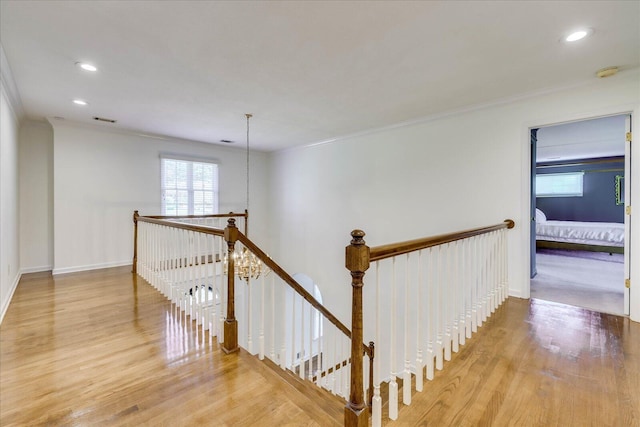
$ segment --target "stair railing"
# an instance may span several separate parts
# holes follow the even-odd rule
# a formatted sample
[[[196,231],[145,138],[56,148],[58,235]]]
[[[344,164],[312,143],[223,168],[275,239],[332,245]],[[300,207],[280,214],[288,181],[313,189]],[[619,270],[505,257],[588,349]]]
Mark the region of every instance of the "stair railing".
[[[193,320],[212,336],[216,336],[223,350],[228,353],[238,351],[241,346],[261,359],[266,357],[282,368],[348,401],[345,411],[345,425],[354,425],[349,418],[350,411],[358,411],[360,420],[369,418],[364,395],[365,387],[369,387],[368,402],[373,396],[372,388],[374,345],[363,345],[361,275],[358,279],[361,258],[352,254],[352,283],[354,306],[360,306],[359,315],[353,314],[353,333],[306,289],[243,233],[236,226],[236,217],[247,219],[247,213],[219,216],[228,220],[225,228],[192,223],[212,221],[204,218],[186,217],[181,218],[142,216],[134,214],[134,270],[175,304],[176,309]],[[272,273],[256,279],[247,277],[237,280],[234,251],[245,248],[258,258]],[[244,291],[244,298],[238,301],[236,291]],[[258,336],[258,349],[254,349],[254,339]],[[256,300],[260,306],[256,310],[252,306]],[[241,305],[240,313],[236,313],[239,301]],[[254,298],[255,292],[259,292],[259,298]],[[244,320],[240,325],[237,317]]]
[[[445,361],[451,360],[451,353],[458,350],[508,296],[507,230],[514,227],[514,221],[506,220],[499,224],[452,233],[369,248],[364,241],[364,232],[358,229],[352,232],[352,246],[358,247],[356,256],[347,249],[347,268],[351,270],[355,287],[362,288],[362,276],[373,262],[374,299],[365,308],[366,319],[375,319],[374,334],[378,349],[374,365],[372,409],[372,426],[376,427],[382,425],[382,401],[380,389],[382,381],[388,381],[388,418],[397,420],[399,410],[397,377],[402,377],[402,403],[410,406],[412,394],[412,376],[415,376],[415,392],[423,391],[424,370],[428,381],[434,379],[434,371],[443,369]],[[359,327],[353,325],[353,335],[360,334]],[[350,263],[350,259],[355,260],[355,275]],[[354,310],[354,318],[361,315]],[[361,408],[359,400],[355,409]]]

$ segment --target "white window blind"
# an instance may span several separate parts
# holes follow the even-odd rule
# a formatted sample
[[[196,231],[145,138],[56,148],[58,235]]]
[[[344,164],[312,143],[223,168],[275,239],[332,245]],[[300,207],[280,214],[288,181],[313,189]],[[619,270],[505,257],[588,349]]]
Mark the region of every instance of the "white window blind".
[[[218,164],[202,161],[193,161],[162,157],[161,162],[161,191],[163,215],[201,215],[218,213]]]
[[[536,197],[579,197],[583,196],[583,172],[573,172],[569,173],[545,174],[536,175]]]

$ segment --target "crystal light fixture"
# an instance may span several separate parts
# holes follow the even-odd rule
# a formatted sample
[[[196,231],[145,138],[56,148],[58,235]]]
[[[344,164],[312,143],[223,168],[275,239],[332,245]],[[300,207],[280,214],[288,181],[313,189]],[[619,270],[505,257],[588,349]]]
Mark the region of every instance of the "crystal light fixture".
[[[237,249],[233,254],[235,272],[239,278],[248,282],[257,279],[262,275],[266,276],[270,271],[255,254],[252,253],[244,246],[238,254]],[[247,122],[246,153],[246,212],[249,212],[249,172],[250,168],[249,155],[249,121],[253,114],[245,114]],[[225,257],[225,273],[227,270],[226,256]]]

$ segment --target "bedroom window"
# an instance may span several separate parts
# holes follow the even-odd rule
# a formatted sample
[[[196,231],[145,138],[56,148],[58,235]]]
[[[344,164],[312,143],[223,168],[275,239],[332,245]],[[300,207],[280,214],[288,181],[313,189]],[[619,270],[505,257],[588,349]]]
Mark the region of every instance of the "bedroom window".
[[[161,187],[162,209],[163,215],[197,215],[214,214],[218,212],[218,165],[214,163],[205,161],[194,161],[165,157],[161,157]]]
[[[572,172],[570,173],[546,174],[536,175],[536,197],[583,197],[583,172]]]

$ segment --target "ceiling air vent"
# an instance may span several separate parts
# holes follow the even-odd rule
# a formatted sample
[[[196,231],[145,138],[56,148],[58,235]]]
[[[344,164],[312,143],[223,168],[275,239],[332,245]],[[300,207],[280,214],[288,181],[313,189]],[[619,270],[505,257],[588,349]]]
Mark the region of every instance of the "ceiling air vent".
[[[112,123],[116,123],[116,120],[106,118],[98,117],[93,117],[94,120],[103,122]]]

